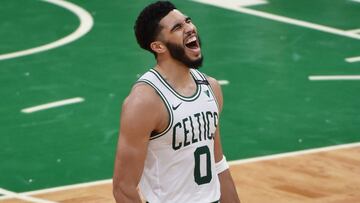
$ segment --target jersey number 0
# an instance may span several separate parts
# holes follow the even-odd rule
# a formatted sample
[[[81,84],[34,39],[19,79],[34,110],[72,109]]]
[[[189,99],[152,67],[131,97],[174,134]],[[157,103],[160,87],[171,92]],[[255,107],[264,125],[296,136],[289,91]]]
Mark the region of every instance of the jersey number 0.
[[[206,184],[210,182],[212,178],[210,154],[210,150],[209,150],[208,146],[204,146],[197,148],[194,153],[195,165],[194,174],[195,182],[199,185]],[[205,176],[201,176],[201,175],[200,165],[205,163],[201,163],[200,158],[201,155],[205,155],[206,156],[206,174]]]

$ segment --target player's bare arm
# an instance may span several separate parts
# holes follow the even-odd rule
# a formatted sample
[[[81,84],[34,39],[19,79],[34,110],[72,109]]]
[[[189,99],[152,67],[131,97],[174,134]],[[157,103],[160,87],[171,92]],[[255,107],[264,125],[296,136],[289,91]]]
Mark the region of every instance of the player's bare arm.
[[[196,27],[189,18],[168,1],[157,1],[145,7],[139,14],[134,26],[135,36],[140,47],[154,54],[157,66],[143,74],[138,81],[149,84],[158,94],[141,88],[145,93],[134,89],[125,103],[121,121],[121,128],[118,151],[114,176],[114,193],[118,202],[136,202],[141,200],[135,192],[138,185],[146,200],[152,203],[195,202],[217,202],[221,198],[222,203],[239,202],[226,162],[223,158],[219,135],[218,125],[219,111],[222,107],[222,98],[220,86],[215,79],[209,78],[216,95],[215,96],[198,68],[202,66],[203,59],[199,34]],[[217,97],[219,104],[213,98]],[[207,159],[202,161],[201,156]],[[125,171],[131,171],[124,175]],[[130,166],[126,161],[131,162]]]
[[[162,125],[166,126],[167,113],[162,111],[164,107],[160,98],[152,88],[145,84],[140,83],[135,85],[130,94],[123,103],[121,116],[119,137],[115,161],[113,180],[113,191],[116,202],[141,202],[140,196],[138,195],[137,188],[139,182],[142,174],[150,135],[153,131],[162,130]]]
[[[219,174],[218,174],[220,182],[221,190],[221,197],[220,202],[223,203],[240,203],[240,201],[238,195],[236,191],[235,185],[230,172],[228,168]],[[216,79],[209,77],[207,78],[213,90],[218,102],[219,109],[219,113],[221,113],[223,105],[223,97],[221,87],[217,81]],[[218,163],[223,159],[223,154],[221,142],[220,137],[220,125],[218,125],[215,133],[214,148],[215,158],[215,162]]]

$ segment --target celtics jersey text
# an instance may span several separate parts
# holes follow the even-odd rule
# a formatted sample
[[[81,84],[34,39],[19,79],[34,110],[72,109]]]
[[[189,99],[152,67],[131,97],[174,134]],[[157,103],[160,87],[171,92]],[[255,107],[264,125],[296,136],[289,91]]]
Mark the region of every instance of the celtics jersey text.
[[[219,114],[217,102],[214,94],[207,80],[202,73],[193,69],[190,71],[196,83],[196,91],[192,97],[185,97],[177,93],[161,76],[156,70],[152,69],[139,78],[138,82],[143,82],[155,89],[163,101],[169,113],[169,123],[167,127],[163,132],[151,135],[146,158],[144,169],[139,186],[142,194],[147,201],[151,203],[209,203],[214,202],[220,199],[220,185],[217,174],[215,170],[214,145],[214,137],[219,118]]]

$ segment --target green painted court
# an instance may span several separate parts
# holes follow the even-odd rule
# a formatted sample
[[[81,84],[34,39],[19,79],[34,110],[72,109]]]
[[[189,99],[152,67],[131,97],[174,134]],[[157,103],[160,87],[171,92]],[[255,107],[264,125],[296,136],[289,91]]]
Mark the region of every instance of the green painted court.
[[[132,1],[99,1],[71,0],[73,7],[68,8],[47,1],[27,0],[1,0],[0,9],[0,188],[17,192],[29,191],[111,178],[119,125],[119,119],[122,102],[139,76],[155,65],[153,56],[137,47],[133,31],[133,25],[138,13],[149,1],[142,0]],[[178,8],[191,17],[198,28],[203,43],[204,65],[200,70],[223,82],[224,108],[220,121],[223,147],[228,160],[234,160],[348,143],[360,142],[360,2],[356,0],[317,0],[313,1],[295,0],[243,0],[211,1],[222,6],[210,5],[198,2],[174,0]],[[85,26],[77,38],[56,47],[36,53],[10,58],[2,58],[12,53],[44,46],[73,35],[80,26]],[[71,104],[26,113],[24,109],[74,98]]]

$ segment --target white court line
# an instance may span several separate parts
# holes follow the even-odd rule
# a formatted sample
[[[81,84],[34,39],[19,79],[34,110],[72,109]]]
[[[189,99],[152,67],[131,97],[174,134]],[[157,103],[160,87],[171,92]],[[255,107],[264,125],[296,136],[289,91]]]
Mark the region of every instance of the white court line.
[[[360,33],[360,27],[359,29],[347,30],[346,32],[358,34]]]
[[[360,56],[356,56],[358,57],[350,57],[345,59],[345,61],[351,63],[355,62],[359,62],[360,60]]]
[[[283,153],[265,156],[252,158],[245,159],[232,161],[228,161],[229,165],[239,165],[243,164],[256,162],[270,160],[282,158],[298,156],[308,154],[330,151],[334,150],[350,148],[356,147],[360,147],[360,141],[356,143],[344,144],[326,147],[312,149],[296,151],[294,152]]]
[[[107,179],[105,180],[96,181],[85,183],[76,184],[70,185],[57,187],[45,189],[21,193],[21,194],[26,195],[36,195],[48,193],[57,192],[67,190],[83,188],[88,187],[100,185],[104,184],[108,184],[112,183],[112,179]],[[2,197],[0,197],[0,200],[3,200],[11,198],[12,197],[6,196]],[[1,190],[0,192],[1,194]]]
[[[79,26],[74,32],[67,36],[51,43],[41,46],[20,51],[0,55],[0,60],[4,60],[28,55],[37,53],[45,51],[59,47],[69,43],[76,40],[84,35],[90,31],[93,25],[93,19],[89,13],[87,11],[80,7],[72,3],[61,0],[41,0],[52,4],[53,4],[66,9],[72,12],[78,17],[80,21],[80,25]]]
[[[66,190],[82,188],[87,187],[99,185],[112,183],[112,179],[105,179],[107,180],[102,180],[90,182],[77,184],[65,186],[63,186],[52,188],[40,190],[23,193],[23,194],[28,195],[35,195],[47,193],[62,191]]]
[[[360,75],[326,75],[322,76],[309,76],[309,80],[313,81],[317,81],[332,80],[360,80]]]
[[[350,0],[352,1],[360,3],[360,0]]]
[[[59,101],[49,103],[36,106],[27,108],[21,110],[21,112],[26,113],[31,113],[39,111],[48,109],[62,106],[71,104],[78,103],[85,101],[85,99],[81,97],[75,97],[77,98],[73,98]]]
[[[226,0],[226,3],[232,2],[234,4],[238,4],[236,5],[244,7],[247,6],[245,7],[251,6],[255,6],[263,4],[267,4],[268,3],[267,0]]]
[[[308,22],[291,18],[264,12],[238,6],[238,3],[233,3],[237,1],[234,1],[212,0],[190,0],[192,1],[215,6],[222,8],[239,12],[264,18],[284,23],[291,24],[316,30],[333,34],[347,37],[359,40],[360,39],[360,35],[343,30],[326,26]]]
[[[218,83],[221,85],[228,85],[230,82],[227,80],[218,80]]]
[[[229,161],[229,165],[238,165],[263,161],[282,158],[298,156],[303,155],[329,151],[356,147],[360,147],[360,141],[355,143],[343,144],[339,145],[324,147],[311,149],[292,152],[285,153],[281,153],[272,155],[257,157],[245,159]],[[29,195],[37,195],[47,193],[62,191],[66,190],[79,188],[99,185],[104,184],[108,184],[112,182],[112,179],[109,179],[105,180],[91,182],[71,185],[52,188],[46,189],[27,192],[22,193],[20,194]],[[0,197],[0,200],[8,199],[10,198],[6,196],[4,197]]]
[[[22,200],[35,203],[57,203],[53,201],[50,201],[33,197],[28,196],[22,193],[17,193],[13,192],[0,188],[0,194],[4,194],[5,196],[0,198],[9,199],[13,198]]]

